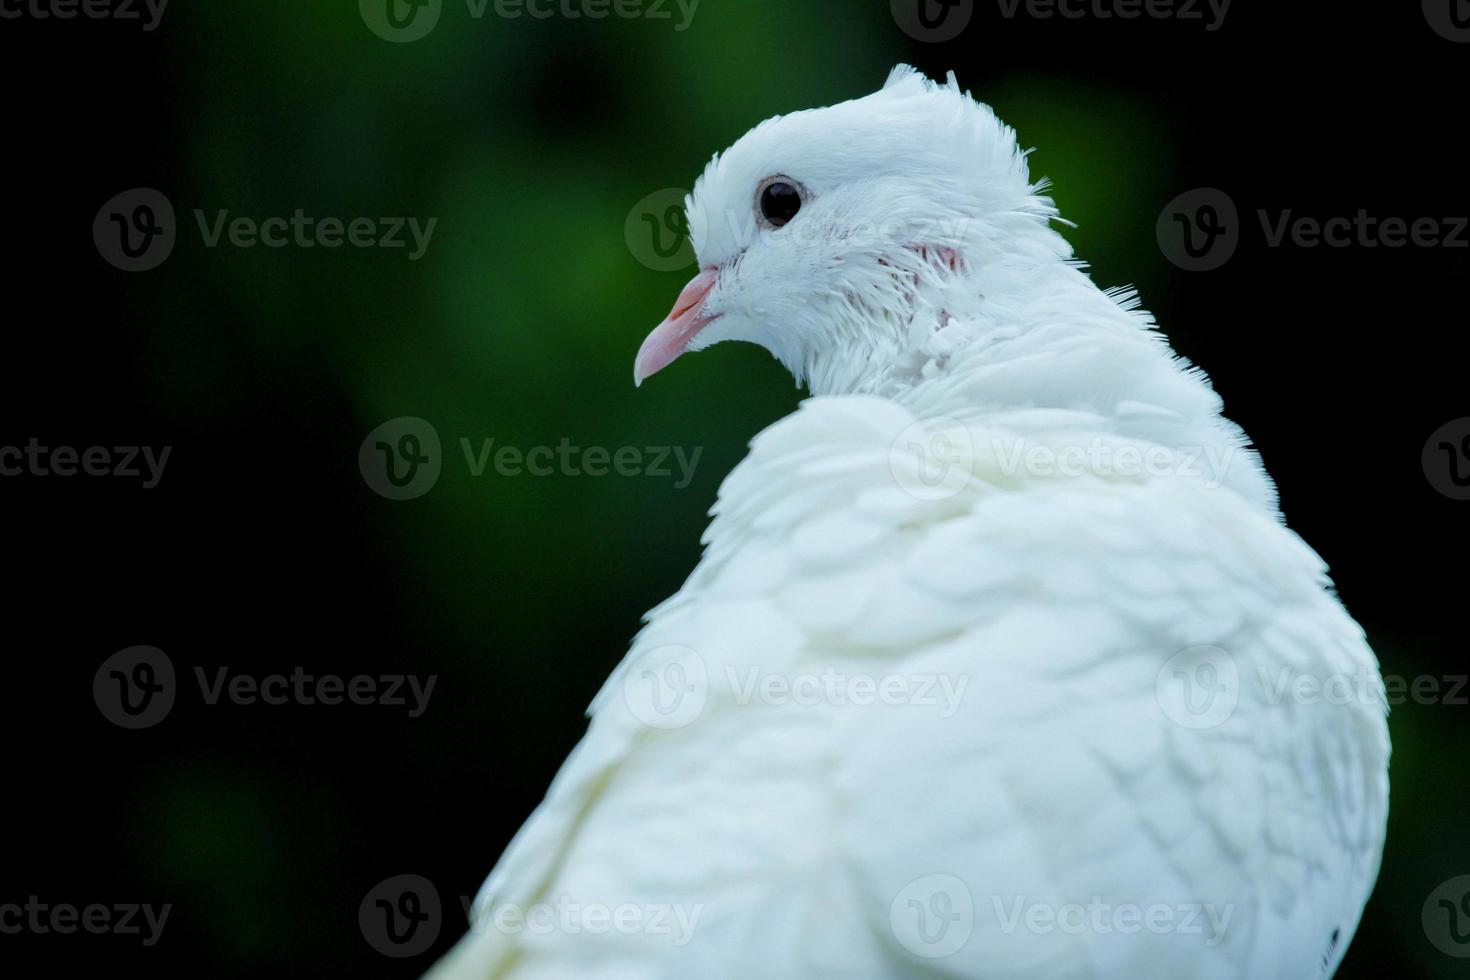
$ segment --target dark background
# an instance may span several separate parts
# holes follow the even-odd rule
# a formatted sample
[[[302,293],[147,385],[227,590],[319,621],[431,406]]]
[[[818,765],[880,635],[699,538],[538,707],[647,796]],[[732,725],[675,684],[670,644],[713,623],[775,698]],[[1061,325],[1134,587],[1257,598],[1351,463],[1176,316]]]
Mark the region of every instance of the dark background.
[[[1436,427],[1465,415],[1470,250],[1268,247],[1254,211],[1412,218],[1465,215],[1464,101],[1470,46],[1440,37],[1416,4],[1379,5],[1373,14],[1342,6],[1237,2],[1216,32],[1195,21],[1004,18],[989,0],[955,41],[923,44],[899,30],[886,2],[703,0],[684,32],[668,20],[474,19],[454,0],[425,39],[393,45],[370,33],[352,2],[173,2],[154,31],[123,21],[0,19],[6,228],[0,445],[173,447],[158,487],[114,477],[0,477],[7,561],[2,902],[173,904],[160,943],[113,935],[0,935],[0,971],[27,976],[109,968],[188,976],[415,976],[460,932],[459,896],[473,892],[583,730],[582,712],[648,610],[687,575],[715,488],[753,435],[801,398],[765,352],[730,345],[689,359],[635,391],[631,357],[692,270],[652,271],[624,244],[624,219],[645,194],[689,184],[710,156],[765,116],[871,92],[897,60],[957,76],[1020,131],[1102,285],[1136,283],[1178,350],[1207,369],[1279,482],[1288,519],[1324,556],[1390,675],[1463,676],[1467,507],[1432,488],[1420,452]],[[1383,875],[1340,976],[1456,977],[1465,968],[1426,939],[1420,907],[1441,881],[1470,872],[1465,745],[1470,705],[1409,703],[1394,711],[1393,809]],[[287,673],[298,664],[313,673],[439,675],[423,717],[390,706],[204,705],[192,669]],[[425,258],[385,249],[205,248],[192,209],[256,216],[438,217]],[[458,438],[519,445],[703,447],[695,479],[470,476]],[[406,961],[378,955],[358,930],[357,905],[377,881],[407,872],[436,883],[448,916],[433,952]],[[1160,252],[1154,222],[1171,198],[1202,185],[1226,190],[1243,214],[1240,251],[1216,272],[1185,273]],[[135,643],[164,649],[181,675],[178,704],[160,725],[129,732],[104,719],[90,691],[101,661]],[[444,474],[426,496],[397,503],[373,493],[358,470],[358,446],[376,425],[400,415],[429,419],[444,441]],[[160,268],[130,275],[103,261],[90,230],[103,202],[133,187],[159,188],[178,210],[179,243]]]

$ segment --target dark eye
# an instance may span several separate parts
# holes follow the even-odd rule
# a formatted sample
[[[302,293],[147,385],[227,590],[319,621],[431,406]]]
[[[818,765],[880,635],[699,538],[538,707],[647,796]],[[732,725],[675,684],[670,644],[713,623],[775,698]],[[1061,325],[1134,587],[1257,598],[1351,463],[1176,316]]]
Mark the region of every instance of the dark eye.
[[[759,206],[762,215],[771,226],[779,228],[788,223],[800,210],[802,203],[801,193],[795,184],[785,180],[777,179],[764,186],[759,196]]]

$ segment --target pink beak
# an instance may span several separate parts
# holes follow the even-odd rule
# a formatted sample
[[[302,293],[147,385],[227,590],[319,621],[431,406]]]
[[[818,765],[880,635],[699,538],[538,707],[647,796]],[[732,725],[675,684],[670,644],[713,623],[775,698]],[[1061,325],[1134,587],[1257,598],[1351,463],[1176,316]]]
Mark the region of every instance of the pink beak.
[[[635,360],[634,377],[636,386],[674,361],[682,354],[699,331],[715,318],[701,314],[703,303],[718,281],[718,268],[709,268],[701,271],[683,288],[669,316],[650,333],[643,343]]]

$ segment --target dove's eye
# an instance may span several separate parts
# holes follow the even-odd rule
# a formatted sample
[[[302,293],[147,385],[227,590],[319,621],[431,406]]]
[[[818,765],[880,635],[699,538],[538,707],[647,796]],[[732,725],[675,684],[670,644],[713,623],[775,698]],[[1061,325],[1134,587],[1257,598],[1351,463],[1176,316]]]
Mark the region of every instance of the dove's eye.
[[[789,179],[778,177],[769,180],[763,184],[758,194],[758,202],[761,215],[771,227],[779,228],[787,224],[800,210],[802,203],[802,195],[798,186]]]

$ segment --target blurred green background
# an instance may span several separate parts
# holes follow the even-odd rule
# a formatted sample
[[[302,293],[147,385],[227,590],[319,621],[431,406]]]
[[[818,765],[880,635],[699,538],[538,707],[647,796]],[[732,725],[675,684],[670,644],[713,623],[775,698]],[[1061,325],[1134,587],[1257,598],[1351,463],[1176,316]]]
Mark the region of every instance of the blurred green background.
[[[1465,213],[1452,130],[1430,93],[1461,89],[1467,51],[1433,34],[1416,9],[1359,18],[1241,7],[1216,32],[1181,22],[1007,19],[986,3],[958,39],[928,44],[900,31],[887,2],[702,0],[684,30],[672,19],[474,18],[462,0],[445,0],[435,29],[409,44],[376,37],[353,2],[172,5],[153,32],[107,22],[0,21],[0,75],[9,83],[14,235],[8,245],[13,334],[0,441],[173,445],[169,474],[152,492],[82,481],[3,481],[19,628],[9,742],[17,753],[1,898],[174,903],[164,940],[150,949],[112,937],[0,936],[0,955],[83,971],[118,965],[186,976],[416,976],[460,931],[459,895],[472,894],[584,728],[581,714],[648,609],[677,588],[696,560],[707,507],[749,438],[800,401],[789,377],[761,350],[731,345],[687,359],[635,391],[632,356],[693,270],[649,269],[624,239],[637,202],[664,188],[687,188],[710,156],[766,116],[868,93],[898,60],[958,77],[1019,131],[1102,285],[1137,284],[1179,351],[1207,368],[1281,484],[1288,518],[1326,557],[1391,674],[1454,677],[1467,671],[1460,623],[1466,507],[1433,494],[1418,466],[1422,442],[1438,424],[1464,413],[1464,254],[1273,251],[1255,234],[1225,270],[1191,276],[1165,261],[1153,236],[1159,209],[1185,189],[1219,185],[1242,205],[1324,215]],[[1341,975],[1452,978],[1465,968],[1427,941],[1420,908],[1439,882],[1470,871],[1461,758],[1470,706],[1408,704],[1394,712],[1393,816],[1384,874]],[[101,659],[135,642],[161,646],[181,669],[438,674],[425,717],[378,709],[208,707],[186,698],[158,728],[126,733],[103,721],[85,692]],[[299,207],[312,217],[438,219],[428,250],[205,247],[192,213],[288,217]],[[458,441],[501,445],[699,448],[695,478],[471,475]],[[179,215],[179,244],[161,268],[128,276],[100,259],[86,231],[108,197],[138,185],[163,190]],[[375,954],[356,927],[358,902],[378,880],[419,873],[436,882],[448,917],[433,952],[403,962]],[[428,419],[444,444],[443,474],[427,495],[397,503],[371,492],[358,470],[359,443],[379,424],[402,415]]]

